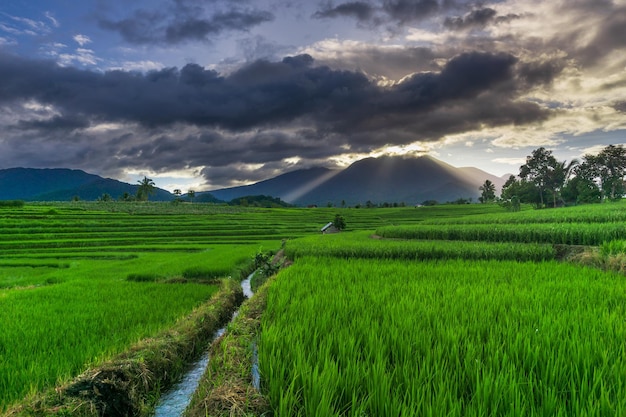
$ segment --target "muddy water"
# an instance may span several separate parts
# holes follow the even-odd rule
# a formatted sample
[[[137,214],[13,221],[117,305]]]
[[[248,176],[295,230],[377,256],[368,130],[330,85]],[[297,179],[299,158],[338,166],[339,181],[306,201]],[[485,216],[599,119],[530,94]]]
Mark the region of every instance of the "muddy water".
[[[207,366],[209,361],[208,349],[199,360],[191,365],[189,370],[182,380],[176,384],[168,391],[162,395],[155,409],[154,417],[180,417],[188,405],[194,392],[197,388]],[[246,298],[250,298],[253,294],[250,281],[254,274],[252,272],[241,284],[243,293]],[[253,380],[256,381],[258,377],[258,365],[255,359],[253,367]],[[225,327],[216,331],[213,341],[223,335],[225,331]],[[233,314],[233,318],[238,314],[238,310]],[[256,358],[256,345],[254,348]]]

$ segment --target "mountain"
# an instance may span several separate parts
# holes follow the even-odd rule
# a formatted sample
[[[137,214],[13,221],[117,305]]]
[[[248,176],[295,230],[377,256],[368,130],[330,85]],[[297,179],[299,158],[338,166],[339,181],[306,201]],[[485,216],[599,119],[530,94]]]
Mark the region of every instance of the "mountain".
[[[317,167],[308,169],[294,171],[266,180],[250,185],[227,188],[208,191],[216,198],[226,201],[230,201],[237,198],[256,195],[267,195],[280,198],[288,202],[296,200],[300,195],[315,188],[337,172],[326,168]],[[206,193],[197,193],[203,195]]]
[[[116,199],[125,193],[135,195],[139,186],[105,178],[79,170],[63,169],[48,169],[13,168],[0,170],[0,200],[52,201],[68,201],[76,196],[83,200],[96,200],[105,193]],[[174,197],[168,191],[156,188],[156,193],[149,199],[157,201],[171,201]]]
[[[194,202],[222,202],[250,196],[270,196],[298,206],[316,205],[324,206],[330,203],[339,207],[343,202],[350,206],[371,202],[375,204],[390,203],[403,203],[411,205],[429,200],[444,202],[471,198],[476,202],[480,194],[479,187],[488,179],[494,183],[498,192],[506,180],[473,167],[457,168],[429,156],[415,157],[386,156],[377,158],[367,158],[356,162],[342,170],[332,170],[325,168],[314,168],[290,172],[252,185],[196,193]],[[12,168],[0,170],[0,200],[53,201],[67,201],[77,196],[82,200],[96,200],[106,193],[116,200],[125,193],[135,196],[139,186],[97,176],[80,170]],[[165,190],[156,188],[156,194],[149,198],[154,201],[172,201],[175,197]]]
[[[278,197],[287,202],[298,205],[326,205],[330,203],[338,206],[344,202],[348,205],[364,204],[368,201],[377,204],[388,202],[403,202],[410,205],[429,200],[435,200],[441,202],[453,201],[461,198],[477,200],[480,194],[479,187],[488,179],[494,183],[498,193],[505,180],[501,178],[473,167],[457,168],[429,156],[413,157],[386,156],[377,158],[367,158],[356,162],[343,170],[333,170],[318,168],[296,171],[251,185],[210,191],[217,198],[227,200],[248,195],[264,194]]]

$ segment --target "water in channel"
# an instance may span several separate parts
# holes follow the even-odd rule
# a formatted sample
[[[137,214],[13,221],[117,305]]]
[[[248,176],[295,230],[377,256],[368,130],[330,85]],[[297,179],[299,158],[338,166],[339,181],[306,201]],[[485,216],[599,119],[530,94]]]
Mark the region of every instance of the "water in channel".
[[[201,378],[209,362],[209,354],[207,350],[200,359],[191,365],[189,370],[182,380],[173,386],[169,391],[162,395],[155,409],[154,417],[180,417],[188,405],[194,392],[197,388]],[[243,293],[246,298],[250,298],[253,294],[250,281],[254,274],[254,272],[241,282]],[[258,368],[257,361],[255,360],[253,366],[253,379],[257,388]],[[217,339],[224,334],[226,328],[224,327],[216,331],[213,340]],[[238,310],[234,313],[233,317],[237,316]],[[256,354],[256,345],[254,349]]]

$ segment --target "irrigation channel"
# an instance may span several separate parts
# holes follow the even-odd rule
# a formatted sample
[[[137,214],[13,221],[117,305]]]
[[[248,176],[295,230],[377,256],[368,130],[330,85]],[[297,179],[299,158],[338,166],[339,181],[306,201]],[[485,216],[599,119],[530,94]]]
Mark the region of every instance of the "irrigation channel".
[[[182,416],[191,399],[194,392],[197,388],[201,378],[209,363],[209,349],[207,349],[200,359],[191,365],[190,368],[181,381],[175,384],[172,388],[162,395],[155,409],[154,417],[178,417]],[[255,344],[254,349],[252,377],[254,382],[254,386],[258,388],[260,384],[260,375],[258,371],[258,364]],[[256,271],[249,275],[246,279],[241,282],[242,291],[246,298],[252,297],[253,293],[251,289],[251,280]],[[213,341],[222,336],[226,330],[226,325],[216,331],[214,336]],[[233,319],[238,315],[239,309],[233,313]]]

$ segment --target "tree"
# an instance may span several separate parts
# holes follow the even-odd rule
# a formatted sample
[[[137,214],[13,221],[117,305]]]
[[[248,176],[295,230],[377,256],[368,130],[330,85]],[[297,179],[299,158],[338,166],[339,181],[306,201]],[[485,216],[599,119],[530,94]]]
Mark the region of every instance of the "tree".
[[[601,202],[601,191],[595,182],[588,179],[581,175],[577,175],[567,182],[566,186],[563,187],[561,194],[563,200],[569,203],[581,204],[596,203]]]
[[[626,149],[621,145],[618,146],[610,145],[605,148],[597,155],[588,154],[583,156],[583,162],[576,169],[576,176],[584,180],[588,189],[593,190],[593,183],[600,191],[600,197],[601,201],[610,200],[617,200],[621,198],[626,191],[624,184],[624,178],[626,174]]]
[[[492,202],[496,199],[495,188],[495,184],[491,181],[487,179],[479,188],[481,195],[478,200],[482,203],[487,203]]]
[[[182,191],[179,189],[175,189],[174,188],[173,193],[175,196],[174,203],[179,203],[183,200],[181,200]]]
[[[571,175],[573,167],[577,165],[579,161],[573,160],[568,164],[566,161],[558,162],[551,152],[542,147],[533,151],[532,155],[528,156],[525,164],[520,167],[520,178],[527,181],[532,184],[537,188],[539,199],[539,207],[544,207],[544,193],[550,193],[552,197],[553,206],[557,207],[557,200],[559,199],[561,190]]]
[[[552,155],[551,151],[547,150],[543,147],[540,147],[532,152],[532,155],[528,156],[525,164],[520,167],[520,178],[533,184],[538,189],[540,201],[540,207],[544,207],[544,200],[543,195],[547,187],[553,184],[551,182],[552,171],[556,169],[557,161]]]
[[[510,205],[514,198],[520,203],[525,203],[532,204],[538,208],[542,206],[542,201],[537,187],[529,181],[516,179],[512,174],[503,186],[501,194],[501,199],[505,202]]]
[[[191,189],[189,191],[188,189],[187,195],[189,198],[191,202],[192,204],[193,202],[194,197],[195,199],[195,191]]]
[[[617,146],[613,145],[609,145],[598,154],[599,172],[601,179],[603,195],[613,201],[621,199],[625,192],[624,181],[626,174],[626,149],[621,145]]]
[[[156,191],[155,184],[153,180],[144,176],[143,180],[138,180],[139,186],[137,193],[137,199],[141,201],[147,201],[150,195],[153,195]]]
[[[340,214],[336,214],[335,218],[333,221],[333,225],[336,229],[340,231],[345,229],[346,227],[346,223],[344,218]]]
[[[553,207],[557,207],[557,199],[562,200],[561,196],[561,192],[572,174],[574,167],[578,165],[578,161],[575,159],[568,163],[565,161],[555,163],[548,172],[547,177],[546,187],[552,195],[553,201]]]
[[[121,201],[128,202],[132,201],[136,198],[127,192],[125,192],[117,199]]]

